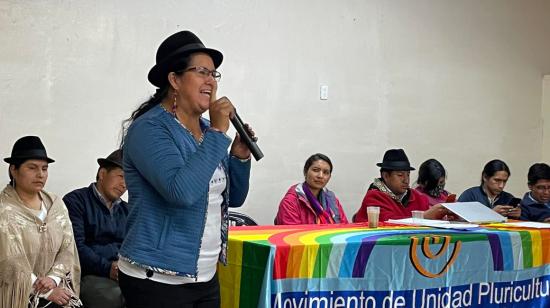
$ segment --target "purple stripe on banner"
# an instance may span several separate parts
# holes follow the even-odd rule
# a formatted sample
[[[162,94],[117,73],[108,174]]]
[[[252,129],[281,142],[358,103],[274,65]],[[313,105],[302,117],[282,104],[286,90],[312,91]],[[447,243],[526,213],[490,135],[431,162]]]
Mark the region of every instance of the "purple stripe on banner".
[[[375,237],[366,238],[362,239],[362,242],[357,254],[354,264],[352,275],[353,278],[364,277],[364,273],[366,268],[366,264],[375,245],[377,239],[382,236],[373,236]]]
[[[493,258],[494,268],[495,271],[502,271],[503,269],[503,258],[501,246],[500,241],[498,234],[490,233],[487,236],[491,249]]]

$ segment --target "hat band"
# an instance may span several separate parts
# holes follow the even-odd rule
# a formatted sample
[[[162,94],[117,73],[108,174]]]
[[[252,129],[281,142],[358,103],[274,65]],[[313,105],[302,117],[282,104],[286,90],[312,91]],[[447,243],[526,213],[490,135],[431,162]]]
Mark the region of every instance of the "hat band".
[[[410,168],[410,162],[404,161],[389,161],[385,162],[380,163],[380,167],[385,168],[385,167],[402,168]]]
[[[12,153],[11,159],[21,158],[27,158],[31,157],[44,158],[48,158],[45,150],[37,149],[31,149],[33,150],[28,150],[17,152]]]
[[[206,48],[203,44],[199,43],[195,43],[191,44],[188,44],[184,46],[177,49],[164,58],[161,62],[164,62],[164,59],[169,59],[173,57],[173,56],[186,51],[189,50],[202,49],[206,49]]]

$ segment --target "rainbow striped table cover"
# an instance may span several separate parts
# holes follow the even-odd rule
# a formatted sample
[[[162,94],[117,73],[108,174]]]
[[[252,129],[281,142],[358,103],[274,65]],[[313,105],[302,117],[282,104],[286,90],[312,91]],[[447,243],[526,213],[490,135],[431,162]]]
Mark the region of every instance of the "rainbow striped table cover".
[[[362,224],[332,226],[315,225],[231,227],[229,235],[228,265],[219,267],[222,301],[222,307],[302,307],[307,308],[374,307],[550,307],[550,229],[511,228],[501,224],[496,224],[473,230],[464,231],[405,226],[385,225],[373,230]]]

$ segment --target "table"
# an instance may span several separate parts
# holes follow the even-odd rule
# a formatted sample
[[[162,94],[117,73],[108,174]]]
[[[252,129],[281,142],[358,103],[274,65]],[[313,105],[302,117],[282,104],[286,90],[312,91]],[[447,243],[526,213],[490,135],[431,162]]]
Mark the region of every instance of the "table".
[[[232,227],[229,234],[228,266],[219,266],[219,274],[223,307],[331,308],[370,307],[550,307],[550,229],[513,228],[502,224],[495,224],[469,231],[465,231],[393,225],[386,224],[371,230],[364,223],[334,226],[316,225]]]

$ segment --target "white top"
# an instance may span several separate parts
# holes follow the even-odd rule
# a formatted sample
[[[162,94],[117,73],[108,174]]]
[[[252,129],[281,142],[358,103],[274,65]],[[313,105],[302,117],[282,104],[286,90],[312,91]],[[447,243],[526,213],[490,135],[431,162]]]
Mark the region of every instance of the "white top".
[[[43,201],[41,201],[41,206],[40,210],[36,210],[34,209],[28,208],[33,214],[43,222],[44,222],[45,219],[47,215],[47,211]]]
[[[226,175],[221,164],[220,164],[215,171],[209,183],[209,189],[207,213],[205,227],[201,241],[201,245],[197,264],[198,268],[198,274],[197,279],[188,277],[176,276],[168,275],[155,272],[151,278],[147,278],[145,269],[121,259],[118,263],[119,269],[125,274],[140,279],[149,279],[157,282],[174,285],[179,284],[202,282],[210,281],[215,276],[218,259],[221,248],[221,205],[223,201],[223,196],[222,194],[226,187],[227,183]]]
[[[28,208],[33,214],[43,222],[44,222],[45,219],[47,215],[47,210],[45,206],[43,201],[41,201],[41,206],[40,210],[36,210],[34,209]],[[60,278],[52,275],[47,276],[51,278],[52,278],[56,284],[58,286],[61,280]],[[33,273],[31,273],[31,283],[33,286],[36,280],[37,280],[37,276]],[[48,292],[40,295],[39,297],[47,298],[51,293],[53,289]]]

